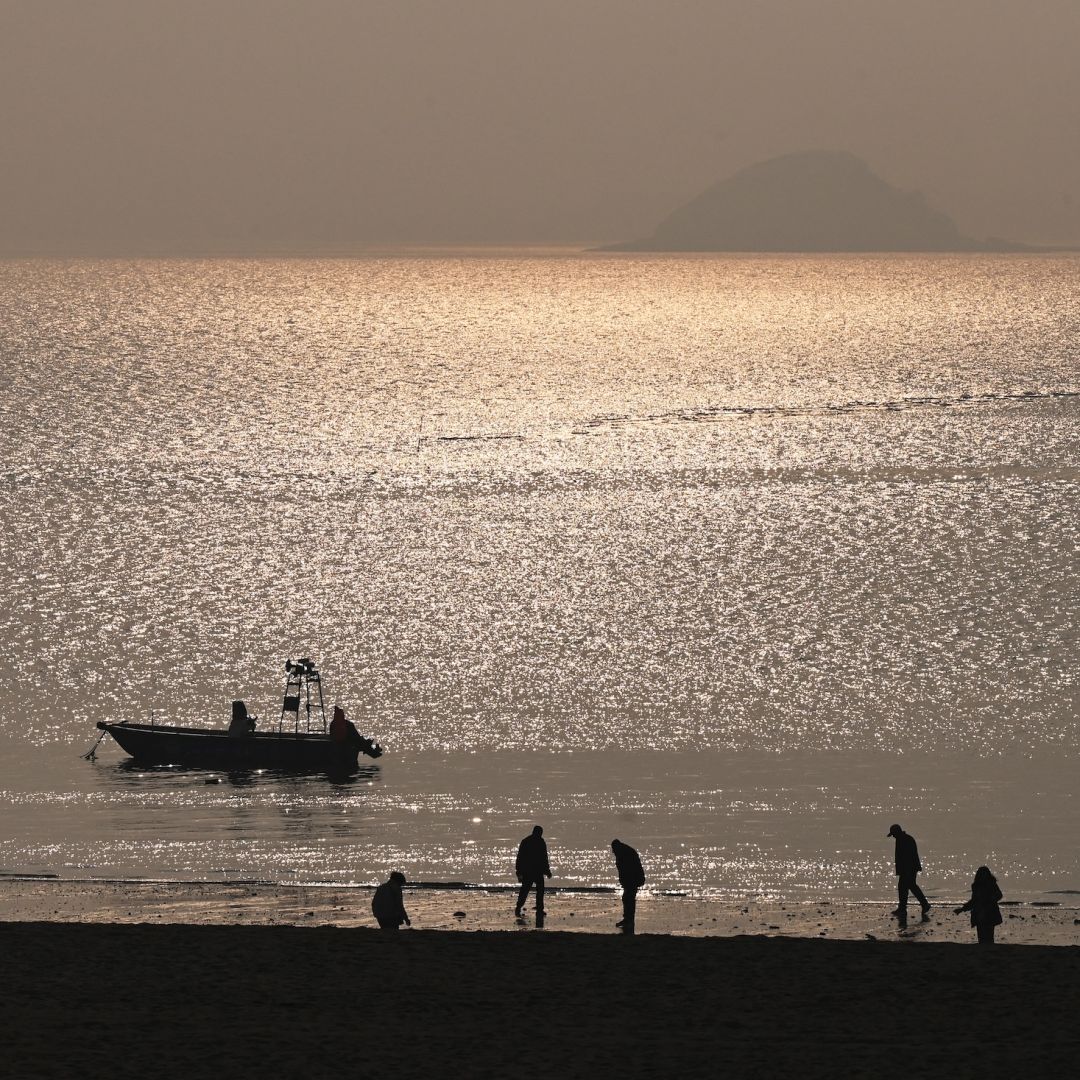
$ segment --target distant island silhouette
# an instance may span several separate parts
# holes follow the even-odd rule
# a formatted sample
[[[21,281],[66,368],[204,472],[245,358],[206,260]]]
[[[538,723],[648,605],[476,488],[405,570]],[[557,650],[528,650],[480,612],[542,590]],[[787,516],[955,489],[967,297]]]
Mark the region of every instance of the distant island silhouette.
[[[752,165],[719,182],[663,220],[651,237],[602,247],[602,251],[887,252],[1028,252],[1051,250],[992,237],[982,241],[963,235],[949,216],[929,206],[920,193],[903,191],[882,180],[860,158],[843,151],[811,151],[785,155]]]

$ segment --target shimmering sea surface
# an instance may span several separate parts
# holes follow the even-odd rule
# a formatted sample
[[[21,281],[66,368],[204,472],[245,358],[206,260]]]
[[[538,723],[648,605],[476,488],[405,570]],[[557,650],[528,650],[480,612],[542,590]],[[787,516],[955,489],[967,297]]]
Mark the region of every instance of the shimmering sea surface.
[[[1077,704],[1080,496],[1080,260],[1076,257],[676,257],[471,252],[305,261],[0,262],[0,658],[0,871],[83,876],[373,882],[395,867],[429,881],[510,882],[515,844],[536,821],[546,826],[557,883],[611,883],[610,838],[638,846],[655,887],[728,896],[891,898],[890,823],[899,821],[920,840],[928,893],[959,896],[977,865],[988,863],[1017,898],[1080,889]],[[224,724],[234,696],[266,718],[279,712],[286,656],[317,658],[329,693],[388,753],[352,781],[136,768],[109,742],[94,763],[81,760],[100,718]]]

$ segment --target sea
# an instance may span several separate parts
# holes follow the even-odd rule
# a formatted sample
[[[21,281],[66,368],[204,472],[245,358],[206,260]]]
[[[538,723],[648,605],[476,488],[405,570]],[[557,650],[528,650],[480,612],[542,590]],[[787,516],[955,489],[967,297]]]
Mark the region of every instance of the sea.
[[[414,881],[510,885],[517,841],[542,824],[557,886],[613,884],[612,838],[640,850],[651,889],[728,899],[893,900],[892,822],[917,837],[930,898],[963,895],[977,866],[990,865],[1008,897],[1048,901],[1080,891],[1077,676],[1080,665],[1080,256],[803,256],[618,255],[562,250],[412,250],[347,259],[0,261],[0,874],[84,878],[367,884],[398,868]],[[232,699],[243,698],[264,727],[279,724],[287,658],[316,661],[327,698],[386,749],[352,778],[138,767],[109,739],[86,761],[101,719],[226,726]]]

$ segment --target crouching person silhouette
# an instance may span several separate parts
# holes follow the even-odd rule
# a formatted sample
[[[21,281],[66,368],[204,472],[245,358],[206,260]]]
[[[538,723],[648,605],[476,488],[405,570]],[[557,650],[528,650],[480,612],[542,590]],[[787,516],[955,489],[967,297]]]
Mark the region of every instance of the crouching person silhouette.
[[[998,904],[1002,897],[1002,893],[994,876],[987,866],[979,866],[971,885],[971,897],[967,903],[955,910],[955,914],[970,912],[971,925],[976,928],[978,944],[994,944],[995,927],[1003,922]]]
[[[404,874],[394,871],[390,876],[388,881],[377,887],[372,900],[372,912],[381,929],[397,931],[401,924],[411,926],[411,922],[403,904],[402,890],[406,880]]]
[[[549,863],[547,845],[543,838],[543,828],[538,825],[533,828],[532,833],[521,841],[517,855],[515,869],[520,888],[515,909],[515,916],[520,918],[531,888],[536,887],[536,909],[538,920],[542,920],[544,904],[545,875],[549,880],[552,876]]]
[[[615,859],[620,884],[623,889],[622,903],[623,909],[623,919],[615,925],[623,930],[624,935],[635,933],[636,900],[638,889],[645,884],[645,875],[638,851],[615,838],[611,844]]]

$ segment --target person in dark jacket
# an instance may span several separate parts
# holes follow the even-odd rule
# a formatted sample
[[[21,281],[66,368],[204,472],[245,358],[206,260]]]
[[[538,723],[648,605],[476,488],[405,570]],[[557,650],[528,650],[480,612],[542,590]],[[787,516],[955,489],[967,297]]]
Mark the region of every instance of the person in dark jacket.
[[[348,723],[343,708],[339,705],[335,705],[333,711],[333,717],[329,727],[329,733],[331,740],[337,743],[343,743],[347,741],[349,736]]]
[[[907,924],[907,900],[909,891],[919,903],[921,907],[923,922],[929,921],[929,911],[931,906],[916,882],[916,876],[922,869],[915,838],[904,832],[899,824],[893,824],[887,835],[895,838],[895,871],[898,877],[899,906],[894,913],[903,929]]]
[[[515,909],[515,916],[520,918],[531,887],[536,887],[536,909],[538,916],[542,915],[544,908],[544,878],[552,876],[549,863],[547,845],[543,838],[543,828],[538,825],[533,828],[532,833],[521,841],[516,858],[516,875],[521,885]]]
[[[411,922],[403,904],[402,890],[406,880],[404,874],[394,871],[390,876],[388,881],[377,887],[372,898],[372,911],[381,929],[395,931],[403,924],[411,927]]]
[[[1002,893],[994,876],[987,866],[979,866],[971,885],[971,899],[964,905],[954,910],[957,915],[966,911],[970,912],[971,925],[977,929],[977,936],[979,944],[994,944],[995,927],[1003,922],[998,904],[1002,897]]]
[[[638,889],[645,884],[645,875],[638,851],[615,838],[610,844],[614,855],[620,884],[623,889],[622,903],[623,907],[623,919],[616,924],[626,934],[633,934],[635,930],[636,900]]]

